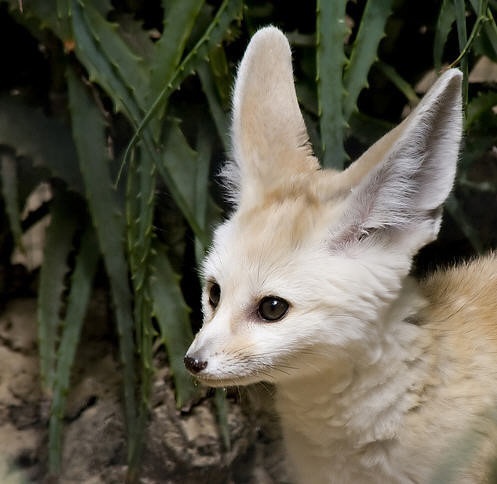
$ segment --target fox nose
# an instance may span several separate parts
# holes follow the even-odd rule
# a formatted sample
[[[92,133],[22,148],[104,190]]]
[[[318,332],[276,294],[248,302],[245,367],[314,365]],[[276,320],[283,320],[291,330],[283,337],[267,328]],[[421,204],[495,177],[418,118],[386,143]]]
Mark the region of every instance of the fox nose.
[[[186,367],[190,372],[195,373],[195,374],[200,372],[206,368],[208,363],[207,361],[203,361],[193,357],[188,356],[184,356],[184,363]]]

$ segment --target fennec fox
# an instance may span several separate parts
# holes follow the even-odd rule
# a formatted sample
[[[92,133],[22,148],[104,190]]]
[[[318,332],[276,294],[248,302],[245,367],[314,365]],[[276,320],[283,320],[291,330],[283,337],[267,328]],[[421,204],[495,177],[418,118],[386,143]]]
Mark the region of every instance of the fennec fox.
[[[203,292],[204,324],[187,353],[184,364],[201,382],[216,387],[273,381],[287,452],[299,483],[429,483],[441,462],[497,400],[497,260],[492,256],[436,274],[419,283],[409,276],[413,255],[438,235],[443,204],[453,185],[462,130],[461,73],[453,68],[442,75],[412,114],[343,172],[321,169],[311,150],[295,92],[289,45],[283,33],[270,26],[255,33],[240,65],[234,91],[232,129],[233,157],[222,172],[236,210],[215,232],[213,244],[202,268],[206,284]],[[483,482],[495,450],[490,423],[484,425],[470,463],[461,460],[455,482]]]

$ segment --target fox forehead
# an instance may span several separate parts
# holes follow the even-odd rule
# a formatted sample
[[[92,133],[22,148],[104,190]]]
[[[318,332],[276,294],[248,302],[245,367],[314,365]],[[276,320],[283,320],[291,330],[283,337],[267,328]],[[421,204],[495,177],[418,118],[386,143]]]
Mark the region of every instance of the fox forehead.
[[[316,184],[312,182],[314,178],[307,183],[293,184],[285,190],[281,187],[271,192],[261,200],[248,206],[238,208],[231,218],[217,228],[211,250],[204,264],[204,276],[216,279],[222,274],[226,275],[232,271],[240,277],[240,270],[251,271],[277,271],[277,267],[288,268],[289,264],[294,265],[299,254],[322,248],[327,242],[334,223],[340,216],[343,210],[341,198],[337,197],[332,203],[322,201],[316,192]],[[265,275],[261,274],[262,280]]]

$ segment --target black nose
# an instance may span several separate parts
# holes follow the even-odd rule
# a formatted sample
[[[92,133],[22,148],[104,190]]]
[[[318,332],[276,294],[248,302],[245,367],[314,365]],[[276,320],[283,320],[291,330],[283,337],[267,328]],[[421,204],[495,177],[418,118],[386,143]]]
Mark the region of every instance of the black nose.
[[[196,358],[191,357],[189,356],[185,356],[184,359],[184,363],[186,367],[190,372],[194,373],[198,373],[206,368],[208,363],[207,361],[202,361]]]

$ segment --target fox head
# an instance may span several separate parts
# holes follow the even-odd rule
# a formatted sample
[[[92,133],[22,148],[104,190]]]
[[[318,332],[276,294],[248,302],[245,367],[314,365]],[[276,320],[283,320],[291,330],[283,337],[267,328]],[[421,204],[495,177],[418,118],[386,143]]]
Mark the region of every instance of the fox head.
[[[224,167],[223,176],[235,208],[230,218],[217,228],[211,248],[203,265],[204,288],[203,295],[204,324],[188,351],[185,360],[186,367],[201,381],[212,386],[242,385],[260,381],[280,382],[316,371],[322,358],[339,363],[345,359],[370,358],[385,336],[384,316],[399,294],[410,269],[413,255],[424,245],[436,238],[441,221],[442,205],[451,190],[455,174],[462,128],[461,73],[454,69],[445,72],[408,118],[381,139],[343,172],[321,168],[312,151],[294,87],[290,48],[286,37],[275,27],[267,27],[258,31],[251,40],[239,68],[234,90],[232,128],[233,159]]]

